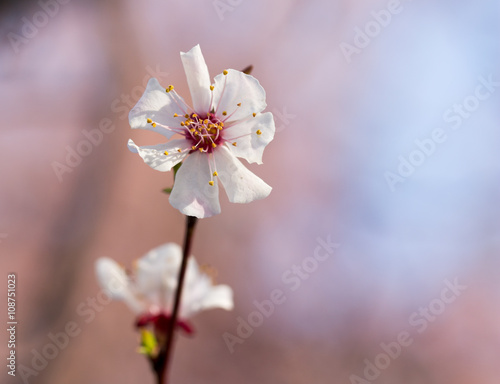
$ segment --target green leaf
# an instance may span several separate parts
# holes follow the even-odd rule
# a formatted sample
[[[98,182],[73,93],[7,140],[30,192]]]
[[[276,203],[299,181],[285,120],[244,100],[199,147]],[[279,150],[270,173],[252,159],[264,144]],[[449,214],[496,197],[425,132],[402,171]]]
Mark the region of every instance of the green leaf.
[[[173,168],[174,176],[174,182],[175,180],[176,174],[177,172],[180,168],[182,164],[182,162],[179,162],[181,163],[177,163]]]
[[[180,168],[182,164],[182,162],[181,162],[177,164],[172,168],[174,173],[174,181],[175,183],[175,179],[177,172]],[[162,191],[167,194],[170,194],[172,192],[173,186],[172,187],[163,189]]]

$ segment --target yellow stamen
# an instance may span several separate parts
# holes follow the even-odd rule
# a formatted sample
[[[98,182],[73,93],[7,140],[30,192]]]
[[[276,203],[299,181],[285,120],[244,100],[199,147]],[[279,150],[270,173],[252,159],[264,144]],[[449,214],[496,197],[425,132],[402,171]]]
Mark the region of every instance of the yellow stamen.
[[[218,146],[214,143],[212,143],[212,147],[215,148]]]
[[[225,117],[227,115],[227,111],[223,111],[222,115],[223,114]]]
[[[181,126],[185,126],[185,122],[181,122],[180,124]]]
[[[253,113],[253,117],[256,117],[256,113]]]
[[[214,178],[215,177],[219,175],[218,174],[215,170],[213,173]]]
[[[227,75],[228,73],[227,69],[226,71],[225,69],[223,72],[224,75]]]
[[[178,114],[176,113],[174,113],[174,117],[178,117]]]
[[[198,151],[203,152],[203,149],[201,148],[198,149],[200,150]]]
[[[238,145],[236,144],[238,143],[234,142],[231,144],[236,147]]]
[[[156,123],[152,123],[152,127],[156,127]]]
[[[241,102],[237,104],[238,107],[242,106],[241,105]]]
[[[184,115],[185,118],[189,118],[189,115],[187,114]]]
[[[148,125],[149,124],[153,122],[152,121],[149,117],[147,120]]]
[[[210,87],[211,92],[212,91],[214,90],[214,86],[212,84]]]
[[[212,186],[214,185],[214,182],[213,181],[209,181],[209,185]]]
[[[181,153],[182,152],[181,149],[177,149],[177,152]]]
[[[169,154],[166,150],[164,153],[167,157]]]
[[[256,133],[257,135],[261,135],[262,134],[261,130],[257,130]]]
[[[194,112],[192,116],[193,118],[197,117],[197,114],[195,113]]]
[[[192,150],[196,150],[196,146],[192,146],[192,148],[191,146]]]

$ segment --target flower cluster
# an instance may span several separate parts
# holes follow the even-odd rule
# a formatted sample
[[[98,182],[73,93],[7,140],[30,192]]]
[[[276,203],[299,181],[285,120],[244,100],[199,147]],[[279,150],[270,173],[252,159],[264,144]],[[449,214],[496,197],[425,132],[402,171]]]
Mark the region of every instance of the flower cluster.
[[[267,197],[271,191],[271,187],[247,169],[237,158],[242,158],[251,163],[261,164],[264,148],[274,138],[275,127],[271,112],[262,113],[266,106],[264,89],[254,77],[232,69],[225,70],[211,81],[207,66],[198,44],[187,53],[180,53],[189,86],[193,107],[189,106],[170,84],[164,89],[155,78],[150,79],[143,95],[129,115],[129,121],[132,128],[147,129],[161,134],[170,140],[166,143],[148,146],[138,146],[130,139],[128,145],[130,150],[139,154],[147,165],[159,171],[169,171],[178,163],[183,162],[177,174],[169,200],[172,205],[186,215],[204,218],[220,213],[218,181],[222,184],[230,201],[234,203],[246,203]]]

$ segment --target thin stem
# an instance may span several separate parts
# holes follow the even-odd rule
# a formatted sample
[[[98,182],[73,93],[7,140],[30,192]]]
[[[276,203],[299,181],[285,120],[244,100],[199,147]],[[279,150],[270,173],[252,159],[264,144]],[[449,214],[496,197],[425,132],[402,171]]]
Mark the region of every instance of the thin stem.
[[[166,384],[166,378],[165,373],[166,369],[164,349],[159,354],[157,358],[152,362],[153,368],[155,372],[156,376],[156,383],[159,384]]]
[[[173,349],[173,343],[174,333],[179,311],[182,292],[186,269],[191,247],[195,226],[197,222],[197,217],[187,216],[186,225],[186,231],[184,241],[182,261],[178,277],[178,283],[175,296],[173,309],[167,332],[166,343],[165,347],[161,354],[163,355],[159,362],[162,367],[156,367],[155,371],[158,376],[158,384],[166,384],[168,381],[166,376]]]

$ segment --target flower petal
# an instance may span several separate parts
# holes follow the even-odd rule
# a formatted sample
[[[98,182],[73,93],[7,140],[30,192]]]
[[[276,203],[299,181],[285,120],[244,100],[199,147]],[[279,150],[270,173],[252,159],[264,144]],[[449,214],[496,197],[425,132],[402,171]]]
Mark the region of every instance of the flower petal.
[[[259,114],[244,121],[238,122],[224,130],[224,139],[232,143],[236,142],[237,146],[229,145],[227,146],[233,154],[238,157],[243,158],[250,163],[255,163],[262,164],[262,157],[264,149],[274,137],[275,129],[274,119],[270,111],[263,114]],[[262,133],[259,135],[255,134],[258,130]]]
[[[209,157],[207,153],[201,153],[196,151],[189,155],[177,172],[174,186],[169,199],[171,205],[180,210],[183,214],[200,218],[206,218],[220,213],[220,207],[218,195],[218,184],[215,178],[213,186],[209,185],[211,178],[211,173],[209,165]]]
[[[180,316],[183,318],[188,318],[200,311],[212,308],[221,308],[229,310],[233,308],[233,297],[231,288],[227,286],[213,286],[212,280],[206,273],[201,271],[195,258],[191,256],[188,262],[185,280],[184,292]]]
[[[180,246],[174,243],[166,243],[150,251],[137,261],[136,281],[137,289],[141,295],[148,298],[151,302],[160,308],[171,310],[175,290],[177,285],[178,271],[181,262],[182,254]]]
[[[214,90],[214,105],[217,111],[217,116],[222,117],[222,112],[226,110],[228,117],[226,121],[230,122],[243,119],[250,116],[254,113],[258,113],[264,110],[267,105],[265,101],[266,96],[265,91],[258,81],[254,77],[229,68],[227,75],[221,74],[215,77]],[[237,107],[240,102],[241,106]]]
[[[227,310],[232,310],[234,306],[233,299],[233,291],[228,285],[222,285],[212,286],[210,285],[206,287],[203,295],[196,300],[190,300],[182,303],[180,315],[181,318],[189,318],[203,310],[215,308],[221,308]],[[186,291],[186,299],[188,295]]]
[[[272,188],[245,167],[225,146],[220,146],[214,153],[218,175],[230,201],[234,203],[247,203],[267,197],[270,193]]]
[[[181,57],[192,99],[193,108],[198,114],[203,115],[210,111],[211,92],[210,90],[211,82],[209,72],[199,45],[194,46],[188,53],[181,52]]]
[[[177,103],[172,93],[167,93],[155,78],[151,78],[148,83],[143,95],[134,107],[129,113],[129,121],[131,128],[136,128],[147,129],[161,134],[168,138],[173,136],[174,132],[158,125],[154,128],[150,123],[146,123],[148,118],[157,123],[170,127],[180,127],[180,119],[174,117],[174,112],[181,116],[186,113]],[[185,102],[181,99],[181,105]]]
[[[101,258],[96,261],[95,268],[98,281],[102,289],[106,291],[110,295],[111,299],[124,301],[130,308],[134,312],[139,313],[145,309],[144,305],[140,302],[132,291],[131,282],[123,269],[113,260],[109,258]]]
[[[219,285],[212,287],[210,291],[208,291],[204,298],[200,303],[199,310],[203,310],[213,308],[221,308],[227,310],[231,310],[234,308],[233,297],[233,292],[231,288],[227,285]]]
[[[183,160],[187,155],[189,151],[178,152],[178,149],[182,150],[189,149],[191,143],[184,139],[180,139],[172,140],[166,143],[148,146],[138,146],[130,139],[128,142],[128,147],[131,152],[139,154],[147,165],[156,170],[164,172],[170,171],[172,167]],[[166,151],[168,155],[165,154]]]
[[[211,280],[208,275],[200,271],[198,264],[194,256],[191,256],[188,261],[184,285],[184,292],[181,310],[181,318],[187,318],[199,311],[200,304],[199,303],[212,287]]]

